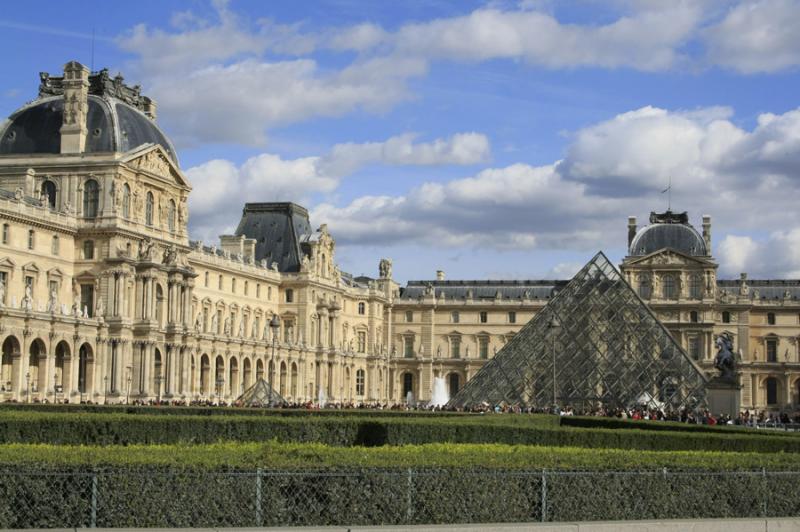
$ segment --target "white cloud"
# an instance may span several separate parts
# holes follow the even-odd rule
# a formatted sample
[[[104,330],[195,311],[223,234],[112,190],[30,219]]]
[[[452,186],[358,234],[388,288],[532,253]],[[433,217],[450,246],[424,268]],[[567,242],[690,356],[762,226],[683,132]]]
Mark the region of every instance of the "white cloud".
[[[366,165],[377,162],[393,165],[469,165],[487,161],[491,154],[489,139],[483,134],[472,132],[457,134],[447,139],[440,138],[428,143],[413,143],[417,135],[411,133],[393,137],[384,142],[358,143],[345,143],[335,145],[327,156],[323,157],[322,164],[330,173],[338,175],[349,174]]]
[[[770,277],[789,278],[800,278],[800,227],[787,230],[774,232],[764,239],[757,240],[750,236],[728,235],[719,244],[717,252],[721,270],[729,276],[734,276],[741,272],[747,272],[751,278],[766,278]]]
[[[720,237],[714,249],[727,276],[746,270],[765,275],[793,275],[800,272],[800,233],[795,210],[799,200],[796,146],[800,137],[800,109],[777,115],[762,115],[752,131],[741,129],[732,122],[732,110],[725,108],[672,111],[648,107],[626,113],[576,132],[564,160],[543,167],[520,164],[482,170],[473,176],[445,182],[429,182],[396,196],[364,196],[342,206],[324,203],[311,210],[316,220],[329,222],[337,238],[345,244],[390,246],[410,242],[449,247],[505,249],[564,249],[589,251],[624,247],[626,217],[666,208],[666,195],[658,194],[672,176],[672,208],[689,212],[696,227],[701,214],[708,213],[713,216],[714,234]],[[752,235],[784,228],[765,240]]]
[[[230,161],[217,159],[189,169],[186,173],[195,190],[190,199],[191,217],[190,228],[195,238],[212,239],[226,230],[246,201],[291,201],[306,203],[314,196],[334,192],[343,178],[370,164],[411,165],[466,165],[486,160],[490,155],[489,141],[484,135],[476,133],[458,133],[447,139],[439,139],[426,143],[413,143],[414,133],[392,137],[383,142],[337,144],[325,155],[286,160],[274,154],[265,153],[250,158],[238,167]]]
[[[722,21],[706,30],[705,37],[709,58],[712,63],[731,68],[743,73],[774,72],[800,65],[800,33],[797,29],[800,18],[800,3],[795,0],[762,0],[760,1],[746,1],[730,9]]]
[[[609,68],[628,67],[647,71],[671,68],[681,60],[680,47],[687,42],[700,21],[701,11],[690,2],[670,2],[660,9],[641,10],[629,16],[623,16],[611,23],[599,26],[563,24],[549,14],[538,11],[507,11],[489,8],[476,10],[468,15],[406,25],[387,38],[401,53],[421,55],[426,57],[472,61],[482,61],[501,58],[516,59],[551,68],[566,68],[586,66],[596,66]]]

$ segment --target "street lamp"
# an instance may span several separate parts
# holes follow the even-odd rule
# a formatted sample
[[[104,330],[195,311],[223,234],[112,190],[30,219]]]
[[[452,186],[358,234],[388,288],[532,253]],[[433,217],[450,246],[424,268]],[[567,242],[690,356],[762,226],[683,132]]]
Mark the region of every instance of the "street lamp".
[[[275,363],[274,362],[276,349],[277,339],[279,333],[280,325],[280,320],[278,316],[274,315],[270,321],[270,327],[272,331],[272,354],[270,362],[270,365],[268,369],[269,373],[269,379],[268,381],[270,389],[270,393],[273,394],[273,375],[275,367]]]
[[[126,405],[130,404],[129,403],[129,401],[132,379],[132,366],[127,366],[126,369],[127,376],[126,379],[127,386],[126,393]]]
[[[154,379],[157,387],[157,404],[161,403],[160,402],[161,392],[161,385],[163,377],[162,376],[160,370],[156,375]]]
[[[216,382],[217,393],[218,399],[218,404],[220,404],[222,397],[222,387],[224,383],[224,379],[220,376],[218,376],[215,382]]]
[[[553,316],[548,324],[548,328],[552,336],[552,354],[553,376],[553,407],[554,413],[558,413],[557,396],[556,371],[556,340],[558,332],[561,328],[561,324],[556,316]]]

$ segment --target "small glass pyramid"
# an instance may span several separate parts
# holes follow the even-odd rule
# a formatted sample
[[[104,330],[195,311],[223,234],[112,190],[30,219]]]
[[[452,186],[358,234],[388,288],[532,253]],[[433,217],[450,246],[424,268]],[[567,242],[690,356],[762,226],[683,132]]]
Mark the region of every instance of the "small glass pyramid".
[[[242,393],[235,401],[233,405],[248,407],[269,407],[285,403],[285,400],[273,390],[269,383],[262,378],[260,378],[249,388]]]
[[[452,407],[468,407],[484,403],[491,405],[504,404],[543,409],[572,407],[584,411],[602,407],[613,408],[640,405],[667,410],[705,406],[706,377],[604,255],[600,251],[566,286],[553,295],[551,299],[465,386],[448,404]]]

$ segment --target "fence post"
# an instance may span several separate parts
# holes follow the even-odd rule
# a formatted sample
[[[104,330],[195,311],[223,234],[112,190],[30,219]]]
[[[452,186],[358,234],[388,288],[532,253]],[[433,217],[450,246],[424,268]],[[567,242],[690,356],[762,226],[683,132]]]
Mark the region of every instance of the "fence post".
[[[546,521],[547,505],[547,481],[546,470],[544,469],[542,470],[541,493],[541,521],[544,522]]]
[[[255,502],[256,522],[256,526],[259,527],[263,526],[262,521],[262,469],[258,467],[256,474],[256,498]]]
[[[413,471],[410,467],[407,471],[406,494],[407,513],[406,517],[409,524],[412,522],[414,510],[413,507],[412,491],[413,489]]]
[[[98,481],[96,473],[92,475],[91,492],[91,507],[90,524],[90,528],[96,528],[97,501],[97,487]]]
[[[762,467],[762,474],[763,484],[762,488],[763,492],[763,517],[767,518],[768,514],[768,487],[766,471],[764,467]]]

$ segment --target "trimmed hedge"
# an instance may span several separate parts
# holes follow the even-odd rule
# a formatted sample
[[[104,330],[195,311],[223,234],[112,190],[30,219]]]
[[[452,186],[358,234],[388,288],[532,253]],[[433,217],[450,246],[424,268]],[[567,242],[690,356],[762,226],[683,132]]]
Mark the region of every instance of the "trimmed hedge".
[[[554,418],[543,417],[538,425],[523,422],[524,418],[494,418],[470,417],[458,418],[341,417],[207,416],[96,414],[63,414],[20,412],[5,412],[0,415],[0,443],[32,443],[126,445],[141,443],[210,443],[220,441],[248,441],[315,442],[338,446],[369,446],[415,444],[443,442],[468,443],[494,443],[652,450],[701,450],[735,452],[800,452],[800,439],[756,433],[751,434],[569,428],[549,425]]]
[[[618,418],[575,416],[562,416],[559,420],[559,425],[566,427],[646,430],[680,432],[702,432],[718,434],[757,434],[755,429],[734,425],[713,425],[692,424],[676,422],[622,419]],[[769,430],[765,432],[772,436],[782,436],[800,438],[800,432]]]
[[[329,446],[315,443],[281,443],[273,441],[261,443],[239,443],[109,446],[88,446],[29,444],[0,444],[0,467],[48,471],[74,467],[82,471],[149,467],[175,471],[189,470],[200,471],[253,471],[259,468],[277,470],[385,468],[439,468],[584,470],[647,470],[666,467],[672,470],[713,471],[800,470],[800,456],[787,453],[730,453],[699,451],[651,451],[494,444],[431,444],[375,447],[371,448]]]

